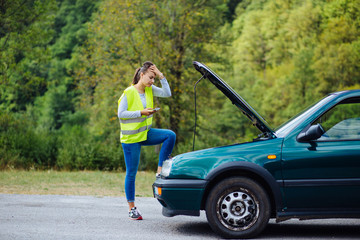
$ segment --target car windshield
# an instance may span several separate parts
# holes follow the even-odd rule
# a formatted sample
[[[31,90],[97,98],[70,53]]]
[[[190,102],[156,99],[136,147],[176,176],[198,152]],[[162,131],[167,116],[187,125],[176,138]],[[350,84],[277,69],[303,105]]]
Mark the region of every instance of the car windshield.
[[[289,132],[293,130],[299,124],[305,119],[312,115],[318,109],[322,106],[329,102],[329,101],[335,97],[335,95],[330,95],[309,107],[292,118],[281,125],[275,130],[275,135],[278,137],[284,137],[289,134]]]

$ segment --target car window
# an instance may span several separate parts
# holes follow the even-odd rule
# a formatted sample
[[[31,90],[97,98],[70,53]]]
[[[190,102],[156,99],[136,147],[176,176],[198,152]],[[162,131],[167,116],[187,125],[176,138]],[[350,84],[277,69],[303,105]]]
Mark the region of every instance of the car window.
[[[318,140],[319,141],[349,140],[360,140],[360,99],[352,99],[341,103],[337,105],[328,111],[319,118],[314,124],[320,123],[323,128],[325,132]]]
[[[277,137],[284,137],[288,134],[296,127],[302,122],[310,116],[318,111],[318,109],[330,102],[332,99],[336,97],[336,95],[329,95],[320,101],[313,105],[312,105],[286,122],[279,127],[274,131],[276,131],[275,133]]]

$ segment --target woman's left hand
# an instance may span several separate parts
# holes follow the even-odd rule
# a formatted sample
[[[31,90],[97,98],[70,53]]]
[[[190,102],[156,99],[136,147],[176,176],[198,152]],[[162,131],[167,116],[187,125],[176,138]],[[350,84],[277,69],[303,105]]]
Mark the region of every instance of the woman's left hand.
[[[150,70],[154,72],[155,76],[157,76],[161,79],[164,78],[163,74],[160,72],[156,66],[157,65],[152,65],[150,68]]]

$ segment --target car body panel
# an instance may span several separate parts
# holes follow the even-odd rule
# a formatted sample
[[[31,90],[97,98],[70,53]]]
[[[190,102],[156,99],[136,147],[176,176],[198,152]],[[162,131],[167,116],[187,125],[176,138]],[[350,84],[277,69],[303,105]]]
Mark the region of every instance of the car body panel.
[[[168,178],[195,179],[206,179],[210,172],[222,165],[231,162],[250,162],[263,167],[273,175],[275,179],[281,179],[281,151],[282,139],[277,138],[266,141],[262,141],[238,144],[228,146],[212,148],[178,155],[173,161],[173,165],[172,170]],[[277,156],[276,159],[268,159],[269,154]],[[258,149],[255,152],[254,149]]]
[[[296,140],[296,136],[320,116],[343,100],[360,96],[360,91],[342,92],[331,94],[325,102],[303,118],[299,125],[294,128],[284,139],[284,143],[282,153],[284,185],[285,203],[287,209],[315,208],[332,209],[360,208],[360,141],[338,141],[324,142],[320,141],[304,142],[300,142]]]
[[[184,214],[184,210],[187,211],[185,215],[193,215],[197,216],[199,211],[201,207],[201,202],[203,194],[207,181],[203,180],[195,179],[184,179],[179,180],[177,179],[163,179],[159,178],[153,186],[154,190],[154,196],[156,196],[160,202],[166,209],[170,210],[174,209],[179,210]],[[158,188],[162,188],[162,192],[161,197],[158,193]],[[168,216],[177,215],[172,213],[167,213]],[[193,214],[190,212],[193,211]]]
[[[281,180],[276,180],[272,174],[265,168],[258,165],[254,163],[241,161],[231,162],[225,163],[214,169],[208,174],[207,179],[208,182],[205,188],[206,188],[205,194],[203,198],[203,206],[204,206],[207,195],[215,183],[216,184],[219,181],[217,180],[233,176],[250,176],[255,179],[266,188],[267,192],[272,200],[277,211],[281,211],[283,208],[283,191],[282,193],[283,181]],[[277,166],[281,162],[275,161],[268,164],[268,169],[272,169],[271,165]]]

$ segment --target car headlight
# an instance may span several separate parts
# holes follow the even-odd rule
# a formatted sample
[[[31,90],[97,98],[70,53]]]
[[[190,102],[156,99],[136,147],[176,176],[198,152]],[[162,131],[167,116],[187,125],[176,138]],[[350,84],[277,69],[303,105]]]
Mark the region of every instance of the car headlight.
[[[163,163],[161,174],[162,176],[167,177],[169,176],[171,169],[173,161],[172,159],[167,159],[169,160],[165,160]]]

